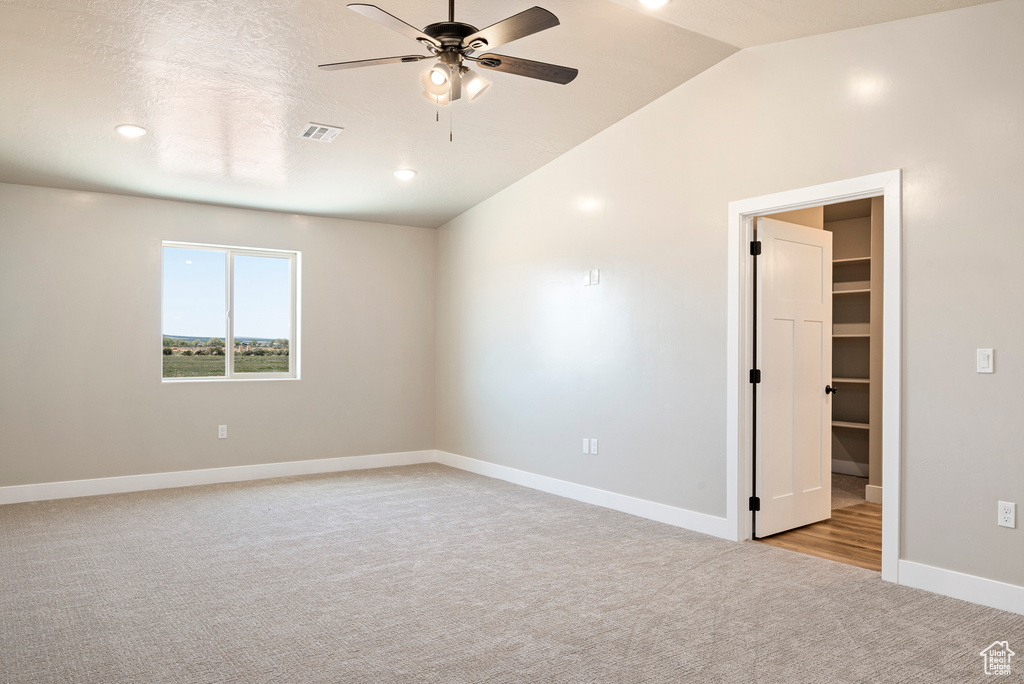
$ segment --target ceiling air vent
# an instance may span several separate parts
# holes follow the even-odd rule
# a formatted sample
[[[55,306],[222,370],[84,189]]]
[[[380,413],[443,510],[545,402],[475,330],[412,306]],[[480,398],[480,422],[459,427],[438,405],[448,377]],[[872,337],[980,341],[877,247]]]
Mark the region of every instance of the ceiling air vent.
[[[300,137],[321,142],[330,142],[342,131],[341,127],[330,126],[311,122],[306,125],[300,135]]]

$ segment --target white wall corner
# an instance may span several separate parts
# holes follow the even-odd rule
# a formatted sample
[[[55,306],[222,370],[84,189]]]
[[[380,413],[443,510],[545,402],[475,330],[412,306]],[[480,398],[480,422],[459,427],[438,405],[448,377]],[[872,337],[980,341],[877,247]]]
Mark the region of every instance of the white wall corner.
[[[899,584],[912,587],[998,609],[1024,615],[1024,587],[905,560],[899,560]]]
[[[592,504],[678,527],[725,539],[730,539],[727,519],[565,481],[438,450],[436,454],[436,461],[441,464],[582,502]]]
[[[880,504],[882,503],[883,490],[881,486],[865,485],[865,497],[868,502]]]
[[[419,464],[435,462],[434,450],[414,451],[263,464],[101,478],[0,487],[0,505],[6,504],[78,497],[242,481]]]

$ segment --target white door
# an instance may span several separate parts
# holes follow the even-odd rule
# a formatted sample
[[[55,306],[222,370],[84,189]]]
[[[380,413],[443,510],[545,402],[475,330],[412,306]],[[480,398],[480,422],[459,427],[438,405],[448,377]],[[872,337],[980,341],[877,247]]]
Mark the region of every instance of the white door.
[[[831,384],[832,348],[832,233],[767,218],[759,218],[757,237],[763,248],[758,260],[757,297],[757,365],[762,377],[757,387],[756,427],[755,492],[760,500],[760,509],[755,516],[755,536],[764,537],[831,517],[831,395],[826,393],[826,386]]]

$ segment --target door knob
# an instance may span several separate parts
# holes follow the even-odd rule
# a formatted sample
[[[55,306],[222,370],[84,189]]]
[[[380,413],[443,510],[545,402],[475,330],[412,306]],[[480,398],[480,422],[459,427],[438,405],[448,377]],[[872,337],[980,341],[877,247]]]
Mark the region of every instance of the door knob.
[[[836,394],[838,391],[838,389],[829,385],[826,385],[825,391],[826,395],[831,394]]]

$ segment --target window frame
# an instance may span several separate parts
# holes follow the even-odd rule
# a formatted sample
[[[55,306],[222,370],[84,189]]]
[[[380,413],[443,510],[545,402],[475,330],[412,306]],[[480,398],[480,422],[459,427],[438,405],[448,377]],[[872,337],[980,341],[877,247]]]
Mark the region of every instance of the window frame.
[[[161,334],[161,346],[163,341],[164,273],[164,249],[171,248],[220,252],[225,255],[225,269],[224,310],[226,334],[225,341],[225,374],[221,376],[191,377],[163,377],[163,361],[161,357],[160,376],[162,383],[255,381],[266,380],[300,380],[301,274],[301,251],[284,250],[201,243],[194,243],[165,240],[161,242],[160,320]],[[236,256],[281,258],[289,260],[289,281],[291,302],[289,324],[292,331],[288,341],[289,371],[285,373],[275,372],[235,372],[234,367],[234,261]]]

